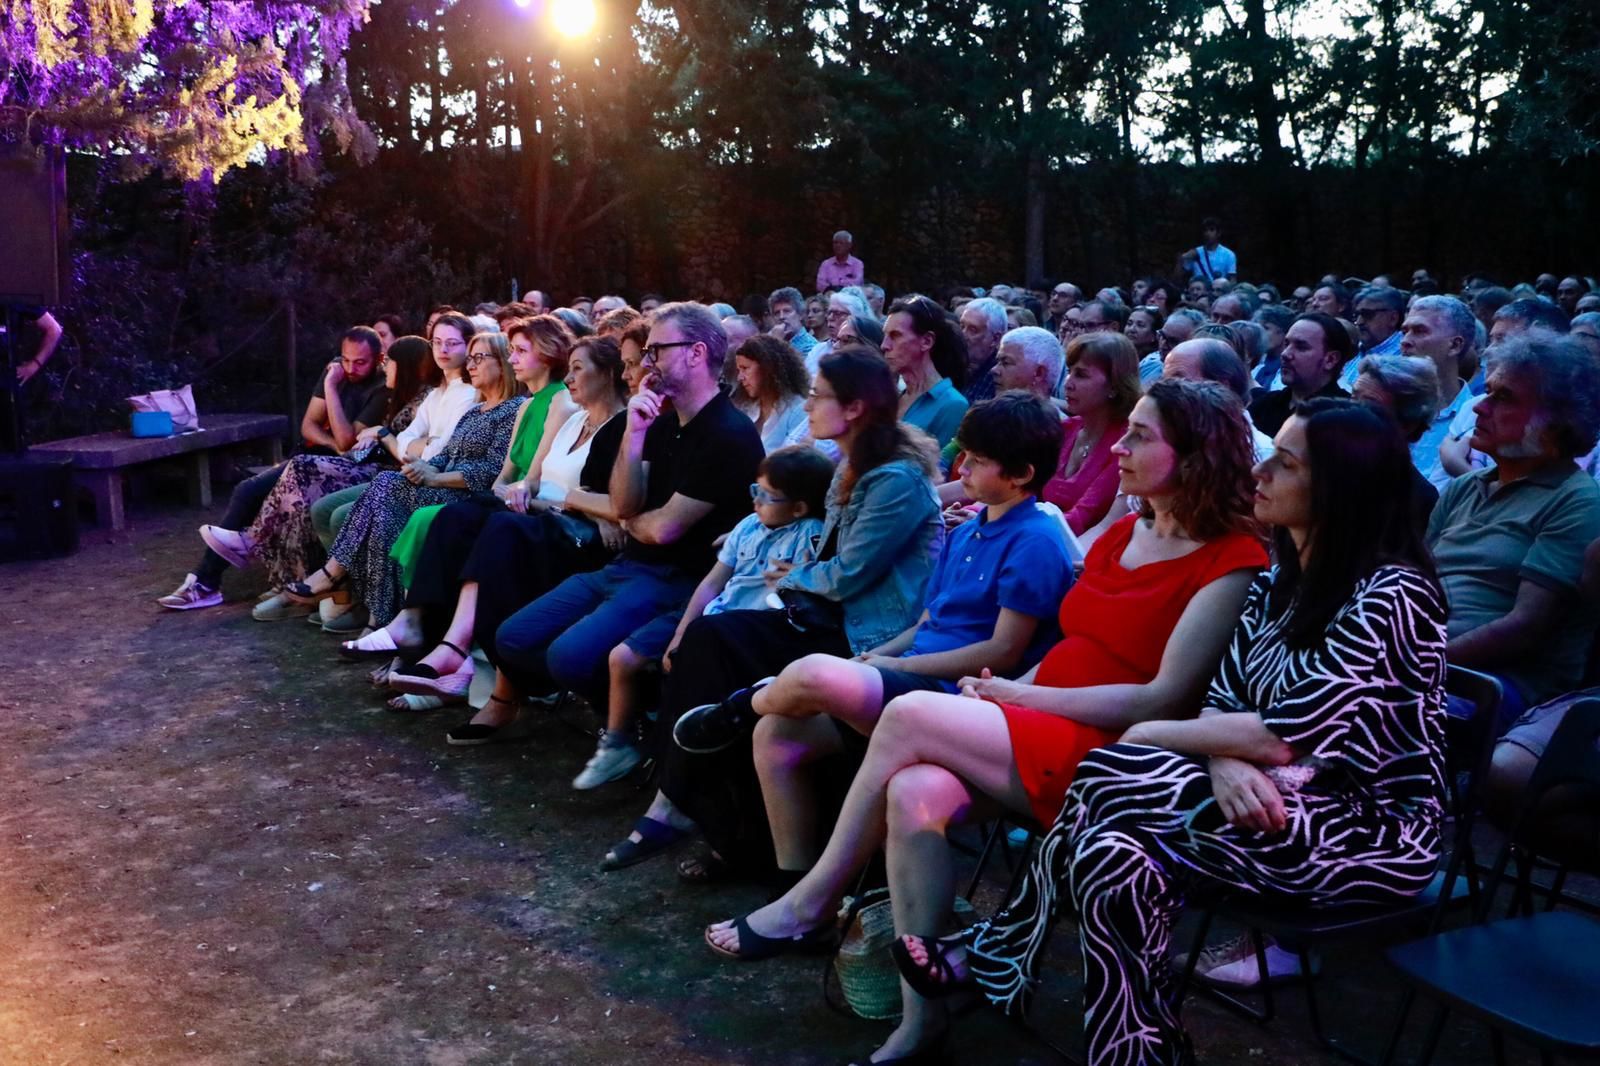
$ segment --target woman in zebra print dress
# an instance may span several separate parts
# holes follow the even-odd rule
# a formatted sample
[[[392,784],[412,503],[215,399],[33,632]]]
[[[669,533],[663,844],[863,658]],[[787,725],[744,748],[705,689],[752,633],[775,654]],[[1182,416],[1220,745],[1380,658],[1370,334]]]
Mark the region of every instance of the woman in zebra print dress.
[[[1000,914],[969,929],[931,958],[922,942],[908,937],[900,953],[908,978],[935,992],[973,975],[988,999],[1012,1013],[1025,1009],[1047,932],[1063,906],[1078,915],[1085,961],[1085,1014],[1090,1062],[1100,1066],[1186,1062],[1193,1056],[1179,1019],[1167,955],[1170,933],[1190,887],[1205,884],[1302,904],[1397,901],[1422,891],[1435,872],[1440,846],[1446,607],[1410,513],[1407,447],[1395,426],[1379,414],[1346,401],[1320,400],[1285,423],[1273,458],[1257,466],[1257,517],[1276,526],[1277,567],[1257,579],[1198,719],[1142,722],[1082,761],[1063,808],[1018,892]]]

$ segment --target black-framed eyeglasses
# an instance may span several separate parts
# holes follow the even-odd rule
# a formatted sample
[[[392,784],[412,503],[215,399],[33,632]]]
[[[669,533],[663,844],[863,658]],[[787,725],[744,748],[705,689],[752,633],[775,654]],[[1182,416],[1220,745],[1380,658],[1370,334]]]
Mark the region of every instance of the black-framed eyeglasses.
[[[477,352],[468,355],[465,361],[465,365],[470,368],[478,366],[492,357],[489,353]]]
[[[684,340],[679,341],[661,342],[645,346],[642,350],[642,361],[648,363],[655,363],[660,352],[664,350],[679,347],[690,346],[699,342]]]
[[[752,482],[749,487],[751,497],[753,502],[765,504],[778,504],[790,502],[787,497],[775,495],[764,488],[757,482]]]

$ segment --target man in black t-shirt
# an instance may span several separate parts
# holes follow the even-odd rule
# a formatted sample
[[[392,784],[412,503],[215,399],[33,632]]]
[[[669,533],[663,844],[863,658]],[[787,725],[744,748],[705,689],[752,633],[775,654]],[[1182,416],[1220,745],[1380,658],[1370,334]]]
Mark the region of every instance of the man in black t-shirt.
[[[49,359],[60,342],[63,331],[59,323],[44,307],[34,304],[13,304],[8,307],[0,306],[0,333],[10,330],[15,331],[8,337],[0,337],[0,344],[11,343],[11,357],[15,362],[15,382],[0,382],[0,449],[13,453],[22,451],[21,427],[24,421],[24,389]]]
[[[658,623],[663,616],[675,620],[714,560],[713,540],[733,527],[750,509],[749,487],[764,454],[755,425],[717,388],[728,341],[712,310],[697,303],[673,303],[656,309],[645,349],[646,380],[628,406],[626,429],[610,479],[609,494],[627,535],[619,557],[597,572],[575,575],[506,620],[495,635],[503,669],[523,695],[569,689],[587,696],[597,708],[607,705],[607,654],[624,639],[644,658],[662,656],[676,626]],[[450,744],[469,745],[494,741],[517,716],[516,705],[494,698],[472,720],[447,734]]]
[[[308,453],[339,454],[352,448],[361,429],[382,424],[389,396],[384,373],[380,369],[383,348],[378,334],[368,327],[358,326],[347,330],[341,339],[340,358],[329,364],[316,387],[300,426]],[[159,605],[172,610],[191,610],[221,605],[220,580],[230,563],[209,546],[198,564],[174,592],[157,599]],[[244,530],[253,523],[264,501],[276,485],[283,468],[282,464],[236,484],[224,515],[215,524],[226,530]],[[330,404],[325,397],[330,386],[337,401]]]

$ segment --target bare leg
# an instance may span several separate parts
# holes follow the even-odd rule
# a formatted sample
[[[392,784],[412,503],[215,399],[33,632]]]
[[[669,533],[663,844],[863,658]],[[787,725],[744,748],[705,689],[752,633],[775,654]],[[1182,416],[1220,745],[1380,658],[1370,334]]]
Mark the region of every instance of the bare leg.
[[[459,668],[464,660],[461,654],[444,645],[447,642],[469,652],[474,636],[474,623],[479,584],[472,580],[461,585],[456,609],[442,642],[419,662],[434,668],[441,675],[450,673]],[[394,626],[401,619],[415,610],[415,629],[407,632],[413,644],[422,638],[421,609],[407,608],[388,628],[397,645],[404,643]]]
[[[1004,715],[995,704],[946,694],[922,692],[899,697],[885,708],[863,763],[845,799],[836,827],[817,864],[796,886],[778,900],[746,916],[752,931],[767,937],[794,936],[816,927],[835,907],[850,878],[856,874],[885,838],[888,782],[904,768],[923,762],[942,767],[1011,810],[1027,811],[1028,800],[1017,772]],[[731,951],[738,949],[732,921],[716,924],[707,932],[717,944]]]
[[[615,646],[608,655],[608,667],[610,678],[607,729],[614,733],[624,733],[631,729],[634,719],[638,676],[647,664],[647,660],[634,651],[624,642]]]
[[[888,806],[887,869],[897,932],[931,942],[941,931],[954,899],[954,871],[947,839],[948,826],[967,821],[976,801],[961,779],[945,768],[924,763],[901,770],[889,781]],[[943,1002],[924,999],[902,980],[903,1021],[880,1049],[887,1056],[906,1055],[930,1043],[949,1024]],[[976,802],[988,806],[994,805],[981,795]]]
[[[419,643],[422,638],[422,609],[409,607],[403,609],[385,628],[397,647],[403,647]]]
[[[755,694],[751,705],[758,715],[792,718],[806,718],[826,713],[847,722],[864,734],[870,733],[883,707],[882,675],[875,669],[862,663],[826,654],[811,654],[786,666],[774,682]]]
[[[817,860],[817,799],[809,766],[816,760],[843,749],[835,724],[824,716],[798,719],[770,715],[757,722],[754,735],[754,760],[770,825],[779,870],[802,871],[810,869]]]
[[[469,720],[475,724],[486,724],[498,727],[509,723],[517,717],[518,694],[508,677],[501,671],[497,670],[490,701]]]
[[[319,570],[308,576],[305,583],[310,589],[313,594],[318,594],[326,591],[347,575],[347,569],[337,559],[330,557]]]

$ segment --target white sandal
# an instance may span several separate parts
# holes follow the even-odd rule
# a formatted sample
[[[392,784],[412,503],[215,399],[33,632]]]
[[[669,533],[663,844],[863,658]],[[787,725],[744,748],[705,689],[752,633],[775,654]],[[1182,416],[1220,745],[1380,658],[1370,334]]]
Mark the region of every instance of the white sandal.
[[[342,657],[353,660],[387,657],[421,651],[419,646],[404,647],[397,645],[386,628],[380,628],[356,640],[341,642],[339,652]]]

